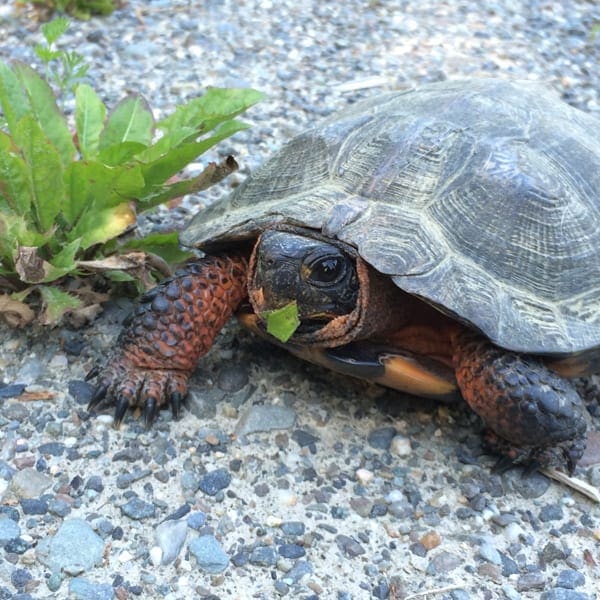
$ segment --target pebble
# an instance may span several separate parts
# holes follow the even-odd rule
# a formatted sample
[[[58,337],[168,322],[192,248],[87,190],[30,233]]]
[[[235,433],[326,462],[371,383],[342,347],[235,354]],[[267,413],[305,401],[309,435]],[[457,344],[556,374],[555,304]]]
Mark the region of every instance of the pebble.
[[[283,533],[288,536],[292,536],[297,537],[304,535],[306,528],[304,522],[294,521],[288,521],[281,523],[280,528]]]
[[[79,600],[112,600],[115,596],[113,588],[110,584],[105,584],[93,583],[79,577],[75,577],[69,581],[69,593],[70,597]]]
[[[104,542],[93,530],[89,523],[81,519],[66,519],[53,537],[44,537],[37,545],[36,554],[39,560],[53,572],[59,572],[70,565],[81,565],[82,569],[86,571],[100,564],[103,558]]]
[[[165,565],[172,563],[178,556],[185,541],[187,533],[187,519],[182,519],[178,520],[169,520],[165,521],[156,527],[155,532],[155,538],[157,543],[161,550],[162,555],[160,564]]]
[[[217,469],[208,473],[207,473],[201,477],[198,486],[201,491],[210,496],[215,496],[220,491],[228,487],[231,482],[231,475],[227,469]]]
[[[216,538],[212,535],[201,535],[192,540],[189,545],[189,549],[196,559],[199,567],[206,572],[214,574],[220,573],[226,569],[229,563],[229,559]]]
[[[33,468],[25,468],[15,474],[11,481],[10,490],[20,499],[27,499],[38,498],[43,492],[49,488],[52,483],[52,479]]]
[[[283,544],[278,547],[278,554],[284,558],[293,559],[301,558],[306,555],[306,551],[303,547],[296,544]]]
[[[368,436],[367,440],[370,446],[377,449],[386,450],[390,449],[393,439],[396,437],[397,433],[396,429],[392,427],[384,427],[372,431]]]
[[[366,469],[362,468],[356,471],[356,477],[358,482],[362,485],[367,485],[373,481],[374,477],[374,473]]]
[[[436,531],[430,531],[421,537],[419,541],[427,551],[431,550],[435,548],[441,544],[442,540],[440,534]]]
[[[18,524],[13,520],[1,514],[0,519],[0,547],[4,547],[7,543],[14,539],[19,537],[21,533],[21,530]]]
[[[546,578],[543,573],[539,572],[534,572],[530,573],[526,573],[519,576],[517,580],[517,590],[520,592],[528,592],[533,590],[537,590],[544,589],[547,583]]]
[[[22,499],[20,503],[23,513],[27,515],[45,515],[48,511],[48,502],[45,500],[33,498],[28,499]]]
[[[278,558],[276,550],[274,548],[267,546],[259,546],[253,550],[250,554],[249,561],[252,564],[265,567],[274,566],[277,562],[277,558]]]
[[[495,565],[502,565],[502,559],[501,555],[497,549],[490,543],[484,542],[479,546],[479,550],[478,555],[484,560]]]
[[[401,435],[395,435],[392,439],[390,443],[389,450],[392,455],[403,458],[410,456],[412,452],[412,448],[411,443],[409,438]]]
[[[343,554],[350,558],[362,555],[366,553],[366,551],[362,545],[358,542],[350,537],[342,534],[338,534],[335,539],[339,549],[341,550]]]
[[[202,512],[199,511],[190,513],[187,519],[187,523],[189,527],[193,529],[198,530],[203,527],[206,521],[206,515]]]
[[[312,564],[308,561],[298,560],[294,566],[289,571],[288,570],[283,578],[281,579],[289,585],[298,584],[305,578],[310,575],[314,574],[314,568]]]
[[[296,415],[295,411],[288,407],[276,405],[254,405],[242,414],[235,427],[235,434],[239,437],[248,435],[252,433],[279,430],[290,429],[294,426],[296,419]]]
[[[134,520],[142,520],[155,516],[156,509],[154,505],[136,497],[133,497],[119,508],[123,514]]]
[[[540,600],[596,600],[595,596],[592,596],[585,593],[578,592],[573,590],[561,588],[556,588],[554,589],[545,591],[539,596]]]
[[[583,574],[575,570],[571,569],[567,569],[560,572],[557,577],[556,582],[557,587],[571,589],[582,586],[585,582],[585,578]]]

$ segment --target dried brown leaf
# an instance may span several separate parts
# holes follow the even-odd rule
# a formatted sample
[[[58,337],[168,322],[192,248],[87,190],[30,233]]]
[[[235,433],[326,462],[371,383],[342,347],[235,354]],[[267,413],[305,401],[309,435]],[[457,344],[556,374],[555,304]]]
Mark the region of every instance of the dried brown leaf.
[[[42,282],[48,273],[50,265],[38,255],[38,247],[19,246],[17,257],[15,261],[15,269],[22,281],[30,283],[37,283]]]
[[[157,270],[165,277],[171,275],[171,270],[166,262],[156,255],[139,251],[133,251],[126,254],[116,255],[109,256],[103,259],[86,261],[78,261],[77,265],[82,268],[90,271],[103,272],[113,270],[121,270],[129,273],[143,284],[146,289],[154,286],[155,282],[151,276],[151,270]]]
[[[16,328],[24,326],[29,323],[34,319],[35,315],[34,311],[25,303],[14,299],[6,294],[0,294],[0,314],[9,325]]]

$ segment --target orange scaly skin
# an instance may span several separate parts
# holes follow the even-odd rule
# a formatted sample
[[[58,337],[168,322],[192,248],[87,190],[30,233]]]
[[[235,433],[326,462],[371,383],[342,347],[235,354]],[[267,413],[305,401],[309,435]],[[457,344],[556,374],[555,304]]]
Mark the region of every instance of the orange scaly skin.
[[[176,417],[187,390],[188,379],[196,367],[199,358],[209,351],[217,334],[247,295],[247,260],[240,256],[210,256],[187,264],[183,269],[142,296],[132,315],[126,320],[115,349],[105,365],[89,408],[113,401],[115,405],[115,425],[119,424],[128,408],[139,406],[144,407],[146,424],[150,426],[160,407],[169,402]],[[95,370],[90,373],[89,379],[97,374]]]
[[[486,440],[491,449],[516,463],[525,462],[542,466],[564,466],[571,472],[584,452],[586,426],[582,399],[572,384],[547,368],[541,360],[498,348],[478,334],[465,330],[460,330],[452,335],[456,379],[464,399],[483,420],[487,427]]]

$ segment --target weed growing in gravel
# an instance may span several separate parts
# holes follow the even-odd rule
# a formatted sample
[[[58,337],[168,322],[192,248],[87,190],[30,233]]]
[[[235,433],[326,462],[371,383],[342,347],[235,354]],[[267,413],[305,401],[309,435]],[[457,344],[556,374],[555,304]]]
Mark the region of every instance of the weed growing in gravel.
[[[58,61],[63,66],[57,79],[51,69],[47,79],[22,62],[0,63],[0,110],[5,123],[0,129],[0,314],[15,327],[32,321],[37,316],[41,323],[55,324],[67,310],[86,317],[107,295],[99,293],[88,276],[99,273],[114,281],[132,281],[142,288],[152,285],[156,272],[168,273],[169,265],[185,258],[178,245],[176,233],[155,233],[142,238],[123,235],[135,229],[137,214],[178,197],[207,188],[238,168],[232,156],[219,164],[211,163],[197,176],[182,179],[178,174],[192,161],[220,141],[248,126],[235,118],[263,96],[253,89],[208,89],[205,94],[177,108],[172,114],[156,122],[148,102],[140,95],[128,95],[109,111],[91,85],[76,82],[85,72],[85,65],[73,54],[55,54],[52,45],[65,29],[60,25],[44,31],[48,47],[41,55],[44,62]],[[48,79],[55,82],[61,95],[74,88],[75,110],[71,120],[61,111]]]
[[[91,15],[99,15],[104,16],[110,14],[125,3],[121,0],[16,0],[16,5],[24,5],[29,4],[49,15],[56,11],[69,14],[78,19],[89,19]]]

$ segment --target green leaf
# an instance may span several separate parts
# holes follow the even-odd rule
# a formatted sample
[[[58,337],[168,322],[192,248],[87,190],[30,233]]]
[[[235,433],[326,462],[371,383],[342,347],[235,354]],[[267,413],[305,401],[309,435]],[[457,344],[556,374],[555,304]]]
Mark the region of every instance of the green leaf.
[[[122,100],[111,113],[100,136],[99,145],[100,151],[123,142],[136,142],[145,146],[150,146],[154,132],[154,120],[150,109],[145,99],[138,95],[131,95]]]
[[[16,127],[15,136],[27,164],[29,168],[33,193],[33,207],[40,230],[45,231],[51,228],[54,224],[55,217],[59,214],[65,199],[65,189],[63,179],[63,169],[58,151],[50,142],[33,116],[29,115],[21,119]]]
[[[126,200],[138,198],[144,188],[144,181],[139,165],[132,164],[115,167],[111,167],[95,161],[79,161],[71,164],[68,168],[65,175],[65,183],[67,192],[65,202],[62,207],[62,213],[68,224],[72,226],[76,224],[83,214],[86,214],[86,221],[94,225],[94,213],[109,208],[113,208],[121,204]],[[74,239],[81,235],[80,227],[68,233],[68,239]]]
[[[5,62],[0,62],[0,105],[10,132],[14,134],[18,122],[25,116],[31,112],[28,96],[22,87],[14,71]]]
[[[69,20],[63,17],[59,17],[42,25],[41,30],[46,42],[50,45],[54,43],[65,33],[69,26]]]
[[[134,276],[121,270],[114,270],[108,271],[103,272],[103,276],[111,280],[117,282],[131,282],[138,281]]]
[[[53,91],[47,83],[40,77],[36,71],[24,63],[15,62],[13,69],[28,97],[31,108],[39,124],[49,140],[53,143],[59,152],[63,165],[68,164],[73,158],[75,154],[75,148],[70,131],[63,114],[59,111]]]
[[[105,165],[114,166],[127,162],[147,148],[147,146],[139,142],[129,141],[125,141],[111,146],[105,147],[100,151],[99,158]]]
[[[76,269],[75,258],[81,244],[81,239],[76,239],[73,241],[63,246],[63,248],[49,262],[57,271],[61,271],[61,276],[70,272]]]
[[[88,160],[97,158],[100,137],[104,124],[106,113],[106,108],[91,86],[84,84],[80,84],[76,90],[76,105],[75,114],[76,128],[79,146],[80,151],[84,159]]]
[[[0,130],[0,197],[4,198],[13,211],[21,215],[28,215],[30,211],[32,202],[32,191],[29,179],[29,175],[26,163],[19,154],[10,137],[5,133]]]
[[[143,164],[142,169],[149,192],[151,187],[164,182],[177,173],[194,160],[213,146],[237,132],[248,128],[248,124],[234,120],[225,123],[218,129],[215,135],[197,142],[183,144],[178,147],[171,149],[168,154],[149,164]]]
[[[83,214],[75,227],[70,233],[70,239],[74,240],[81,237],[81,249],[86,249],[98,243],[103,243],[120,235],[136,223],[136,214],[127,201],[117,206],[96,211],[89,211]]]
[[[298,313],[297,302],[293,301],[282,307],[271,311],[266,311],[260,315],[262,318],[266,318],[267,324],[267,332],[275,337],[285,344],[296,330],[300,324]]]
[[[240,114],[265,97],[263,93],[250,88],[210,88],[201,96],[176,109],[173,113],[157,123],[157,127],[167,134],[173,134],[185,127],[192,129],[199,134],[204,133],[214,128],[220,123],[231,119]]]
[[[121,251],[126,250],[140,250],[152,253],[158,255],[170,264],[180,263],[192,257],[193,253],[184,251],[181,249],[177,232],[170,232],[166,233],[153,233],[148,235],[143,238],[130,240],[120,248]]]
[[[48,63],[60,57],[61,55],[61,51],[52,50],[45,46],[40,45],[36,45],[34,48],[35,53],[40,59],[44,63]]]
[[[0,210],[0,256],[8,260],[12,263],[18,247],[23,246],[30,246],[41,247],[49,241],[52,237],[52,232],[40,233],[27,221],[26,215],[15,214],[9,213],[5,210]]]
[[[82,301],[74,296],[55,287],[45,286],[39,286],[39,290],[43,299],[45,307],[44,313],[40,320],[45,324],[56,324],[64,314],[70,310],[78,308],[82,305]]]

